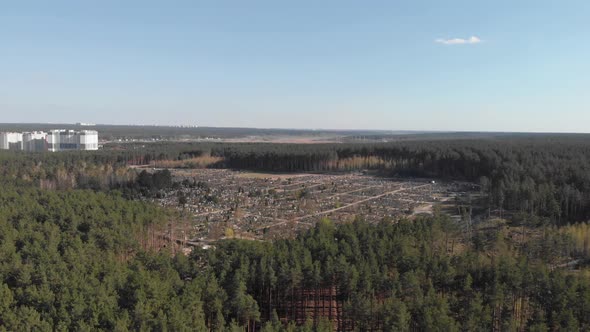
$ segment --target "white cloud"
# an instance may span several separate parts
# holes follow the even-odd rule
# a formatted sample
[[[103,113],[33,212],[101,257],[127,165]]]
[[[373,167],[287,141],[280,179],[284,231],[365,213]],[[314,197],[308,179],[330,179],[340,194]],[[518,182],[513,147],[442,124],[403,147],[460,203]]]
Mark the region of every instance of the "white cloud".
[[[438,43],[446,45],[450,45],[469,44],[477,44],[482,42],[482,40],[476,36],[472,36],[468,39],[458,38],[444,39],[440,38],[435,40],[436,43]]]

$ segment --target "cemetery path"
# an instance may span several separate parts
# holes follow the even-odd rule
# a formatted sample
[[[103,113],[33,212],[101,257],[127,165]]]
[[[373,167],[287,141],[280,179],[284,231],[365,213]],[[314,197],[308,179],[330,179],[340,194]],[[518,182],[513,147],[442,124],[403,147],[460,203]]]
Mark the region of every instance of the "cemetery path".
[[[343,206],[328,210],[318,212],[297,218],[294,220],[298,221],[312,217],[328,214],[334,212],[354,206],[363,203],[383,197],[393,194],[402,192],[411,189],[416,189],[428,186],[431,184],[423,184],[425,185],[416,186],[404,187],[377,195],[373,196],[357,201],[348,204]]]

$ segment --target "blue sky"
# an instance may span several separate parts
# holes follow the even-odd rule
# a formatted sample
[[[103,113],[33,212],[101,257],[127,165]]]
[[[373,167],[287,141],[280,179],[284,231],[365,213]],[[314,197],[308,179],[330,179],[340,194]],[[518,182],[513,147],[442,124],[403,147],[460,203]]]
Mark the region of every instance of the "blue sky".
[[[355,129],[583,132],[590,132],[590,1],[346,1],[145,1],[24,1],[0,2],[0,122],[87,122],[121,124],[193,124],[214,126]]]

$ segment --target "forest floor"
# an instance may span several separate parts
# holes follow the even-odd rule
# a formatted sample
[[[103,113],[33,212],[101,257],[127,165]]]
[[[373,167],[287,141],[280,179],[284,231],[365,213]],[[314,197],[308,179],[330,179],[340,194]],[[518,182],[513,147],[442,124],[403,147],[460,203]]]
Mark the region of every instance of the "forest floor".
[[[298,231],[307,229],[323,218],[328,218],[336,223],[349,222],[359,217],[372,224],[385,219],[392,220],[424,213],[431,213],[435,205],[444,205],[446,211],[455,212],[454,204],[463,197],[476,194],[477,187],[470,183],[458,182],[434,182],[430,179],[386,178],[357,173],[337,174],[283,174],[244,172],[221,169],[171,169],[175,181],[189,183],[179,189],[172,190],[154,201],[163,206],[176,208],[189,219],[188,228],[186,223],[175,233],[186,242],[207,244],[219,239],[230,237],[267,240],[294,236]],[[185,204],[180,204],[180,197],[184,197]]]

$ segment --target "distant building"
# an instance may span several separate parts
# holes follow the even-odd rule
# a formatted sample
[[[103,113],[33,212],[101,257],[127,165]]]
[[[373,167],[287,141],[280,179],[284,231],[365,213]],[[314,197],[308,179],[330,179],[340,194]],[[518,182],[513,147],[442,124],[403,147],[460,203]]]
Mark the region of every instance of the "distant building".
[[[37,132],[26,132],[22,134],[22,150],[32,152],[38,152],[47,151],[47,143],[46,139],[47,133],[43,132],[35,131]]]
[[[49,151],[54,152],[72,150],[98,150],[98,132],[93,130],[84,130],[80,131],[68,130],[52,130],[48,133],[42,132],[8,133],[0,133],[0,149],[8,149],[30,151],[30,152],[41,151]]]
[[[70,150],[98,150],[98,132],[93,130],[84,130],[80,131],[66,130],[51,130],[47,136],[47,140],[48,150],[52,152]]]
[[[94,130],[83,130],[79,132],[79,142],[80,146],[79,149],[82,150],[98,150],[98,132]]]
[[[3,132],[1,133],[0,134],[0,149],[7,150],[22,150],[23,148],[23,137],[22,133],[8,132]]]

